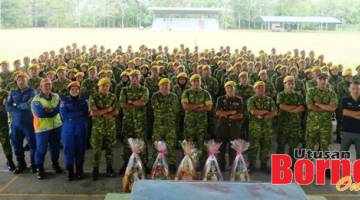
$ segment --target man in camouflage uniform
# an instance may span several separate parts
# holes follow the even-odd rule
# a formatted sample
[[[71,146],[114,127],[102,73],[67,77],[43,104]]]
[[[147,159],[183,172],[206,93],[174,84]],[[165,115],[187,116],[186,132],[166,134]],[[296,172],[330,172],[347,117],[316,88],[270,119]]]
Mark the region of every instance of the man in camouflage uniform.
[[[154,120],[152,141],[165,141],[167,146],[167,157],[168,159],[170,172],[174,174],[176,171],[177,158],[175,148],[177,140],[176,137],[176,125],[177,115],[179,108],[179,100],[176,94],[170,91],[170,80],[166,78],[162,78],[159,82],[159,91],[155,93],[152,97],[151,102],[154,114]],[[153,159],[157,155],[153,152]]]
[[[36,64],[32,65],[28,68],[30,79],[29,77],[28,83],[29,87],[30,87],[36,90],[36,92],[39,92],[40,90],[40,84],[41,78],[39,78],[39,71],[38,73],[39,66]]]
[[[355,69],[357,72],[357,74],[353,76],[353,80],[356,81],[360,81],[360,65],[358,65]]]
[[[182,72],[177,75],[176,83],[175,83],[173,88],[172,89],[172,90],[177,96],[179,100],[179,110],[177,122],[177,132],[176,130],[177,136],[177,141],[179,141],[183,140],[184,128],[184,123],[185,111],[182,107],[180,103],[181,101],[181,97],[184,91],[190,88],[190,87],[187,75],[185,72]]]
[[[241,128],[243,132],[245,140],[246,139],[248,139],[249,133],[249,116],[247,106],[247,101],[250,97],[254,95],[254,91],[252,86],[249,84],[248,79],[248,73],[246,72],[241,72],[239,75],[239,83],[236,87],[235,94],[236,96],[242,98],[244,105],[244,114],[242,122]]]
[[[122,131],[124,148],[123,159],[125,163],[120,171],[121,173],[125,172],[127,162],[131,154],[131,151],[127,142],[128,138],[136,138],[144,140],[146,143],[146,105],[149,100],[149,90],[145,87],[140,84],[140,79],[141,75],[139,70],[133,70],[129,73],[130,81],[130,86],[126,87],[121,90],[120,99],[120,104],[123,111]],[[146,167],[147,159],[147,150],[146,148],[141,152],[142,160]]]
[[[243,113],[244,105],[242,99],[239,97],[235,96],[236,83],[234,81],[230,81],[224,84],[224,88],[225,86],[226,95],[218,97],[215,111],[218,118],[216,129],[216,140],[223,143],[220,148],[219,163],[222,171],[225,171],[226,162],[225,161],[225,154],[227,151],[227,146],[229,146],[229,164],[231,167],[236,155],[234,151],[230,147],[230,141],[241,138],[241,139],[245,139],[245,138],[241,130],[241,120],[243,117]]]
[[[305,109],[304,104],[305,104],[303,96],[299,92],[295,91],[295,78],[292,76],[287,76],[284,80],[284,91],[280,92],[277,96],[277,103],[279,106],[278,127],[279,133],[278,131],[277,144],[278,144],[277,153],[281,154],[285,153],[285,145],[289,143],[289,153],[292,157],[294,148],[297,148],[300,142],[301,127],[301,123],[302,113]]]
[[[60,98],[62,98],[68,95],[67,86],[71,81],[70,80],[66,78],[66,67],[64,66],[59,66],[56,71],[57,75],[57,79],[53,82],[53,92],[54,92],[59,94]]]
[[[219,91],[219,85],[217,79],[212,76],[211,75],[211,69],[209,65],[203,65],[202,70],[201,76],[202,78],[201,80],[203,89],[207,90],[210,94],[212,98],[214,105],[216,102],[216,101]],[[214,136],[215,120],[214,112],[208,112],[208,133],[209,133],[211,138],[215,137]]]
[[[146,109],[147,117],[147,138],[150,139],[151,139],[153,132],[152,134],[154,120],[154,116],[153,111],[151,105],[151,98],[154,93],[159,90],[159,88],[158,83],[160,79],[159,72],[159,66],[155,66],[157,65],[151,67],[151,72],[150,76],[145,78],[144,85],[149,91],[149,98],[150,100],[147,105],[147,111]]]
[[[97,180],[99,173],[99,167],[103,148],[105,151],[106,164],[107,164],[106,172],[107,176],[111,177],[115,176],[112,166],[113,162],[114,149],[113,149],[116,142],[116,131],[115,118],[118,114],[118,102],[116,97],[113,93],[109,93],[111,81],[109,78],[104,78],[99,80],[98,84],[99,88],[99,92],[94,94],[90,96],[89,101],[89,106],[90,114],[92,117],[92,128],[91,143],[93,150],[93,180]]]
[[[97,77],[97,68],[94,66],[93,66],[88,69],[88,78],[84,80],[81,84],[80,91],[80,95],[86,97],[84,98],[89,99],[90,95],[95,94],[97,93],[98,89],[98,88],[97,84],[99,80]],[[90,142],[90,140],[92,132],[92,120],[90,115],[89,119],[88,128],[88,148],[90,148],[91,147]]]
[[[9,131],[9,127],[7,114],[5,110],[4,104],[7,98],[8,94],[8,92],[0,88],[0,142],[2,146],[3,152],[7,160],[7,166],[10,172],[15,170],[15,165],[13,161],[12,154],[12,148],[10,142]]]
[[[257,159],[257,154],[260,150],[261,170],[267,172],[268,172],[267,163],[269,156],[269,152],[271,152],[272,138],[272,119],[276,116],[277,112],[277,108],[274,100],[270,97],[265,95],[265,82],[259,81],[254,84],[255,95],[249,98],[247,102],[247,107],[250,115],[249,126],[249,136],[251,143],[248,156],[250,164],[250,169],[252,172],[255,168],[255,164]]]
[[[264,82],[266,86],[265,91],[266,89],[266,96],[269,96],[273,98],[274,100],[276,97],[276,92],[275,88],[268,79],[267,72],[266,70],[262,70],[258,73],[259,79],[259,80]]]
[[[88,78],[86,79],[82,82],[80,92],[81,96],[83,96],[88,99],[90,95],[96,93],[97,91],[97,84],[99,80],[98,81],[97,74],[97,70],[95,66],[93,66],[89,68],[88,73]]]
[[[331,145],[332,114],[336,109],[337,103],[337,97],[334,91],[330,90],[327,86],[328,75],[324,73],[320,73],[316,78],[317,86],[314,88],[310,88],[306,96],[306,103],[308,110],[306,130],[306,145],[308,149],[315,150],[315,146],[318,140],[319,142],[321,152],[322,151],[327,151],[330,143]]]
[[[284,90],[284,89],[283,79],[286,77],[287,73],[287,67],[286,65],[282,65],[280,68],[280,76],[278,77],[277,78],[275,82],[275,85],[274,85],[276,89],[277,94],[278,93]]]
[[[211,111],[213,103],[209,92],[201,88],[201,77],[199,74],[195,74],[190,77],[191,88],[184,91],[181,98],[181,103],[185,111],[184,126],[184,137],[186,140],[194,142],[199,150],[199,157],[200,165],[202,165],[205,160],[206,154],[205,146],[204,144],[205,140],[209,139],[209,136],[207,132],[208,128],[207,112]]]
[[[0,86],[1,86],[0,88],[6,88],[9,83],[12,82],[13,82],[13,78],[14,78],[13,74],[14,73],[9,70],[9,65],[8,61],[4,61],[0,62],[1,67],[0,78]]]

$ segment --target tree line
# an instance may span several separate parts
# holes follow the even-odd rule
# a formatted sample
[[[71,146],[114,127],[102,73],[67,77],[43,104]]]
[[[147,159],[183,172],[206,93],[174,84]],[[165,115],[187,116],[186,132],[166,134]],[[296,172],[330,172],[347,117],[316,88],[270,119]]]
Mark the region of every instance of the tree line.
[[[146,9],[151,6],[166,7],[209,7],[224,8],[224,12],[220,16],[221,27],[226,29],[247,28],[259,28],[256,24],[258,17],[263,15],[286,16],[331,16],[336,17],[342,20],[344,29],[349,30],[360,30],[360,0],[255,0],[201,0],[197,1],[191,0],[61,0],[0,0],[0,28],[46,27],[146,27],[150,26],[154,15]]]

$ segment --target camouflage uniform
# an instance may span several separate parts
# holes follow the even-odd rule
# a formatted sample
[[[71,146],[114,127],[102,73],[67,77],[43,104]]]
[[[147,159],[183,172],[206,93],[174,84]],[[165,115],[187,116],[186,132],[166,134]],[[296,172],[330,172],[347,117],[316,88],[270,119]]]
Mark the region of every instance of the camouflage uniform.
[[[156,92],[152,97],[151,102],[154,113],[154,120],[152,141],[165,141],[167,145],[167,153],[168,151],[167,157],[170,165],[174,165],[177,163],[176,154],[175,148],[177,140],[176,135],[176,125],[177,115],[179,108],[179,100],[176,94],[171,92],[168,96],[163,96],[160,92]],[[153,158],[155,158],[156,154],[153,154]]]
[[[272,112],[277,110],[276,104],[272,98],[268,96],[258,96],[254,95],[248,99],[247,104],[247,108],[249,111],[250,120],[249,121],[249,136],[251,143],[251,147],[250,147],[248,156],[251,163],[255,163],[256,161],[258,150],[260,153],[261,167],[266,166],[267,161],[269,157],[269,153],[271,152],[272,138],[272,119],[260,119],[250,113],[250,110],[254,109],[261,110],[266,110]]]
[[[30,78],[28,81],[28,83],[29,87],[30,87],[36,90],[37,91],[41,90],[40,89],[39,86],[40,88],[40,84],[41,78],[37,77],[35,78]]]
[[[14,75],[13,72],[0,72],[0,88],[6,88],[6,87],[11,81],[12,83],[14,79]]]
[[[9,131],[9,126],[8,121],[7,114],[5,110],[4,103],[6,101],[8,94],[8,92],[2,89],[0,89],[0,106],[2,110],[1,112],[0,110],[0,142],[2,146],[3,150],[4,153],[6,157],[11,156],[12,156],[12,150],[10,142]]]
[[[60,82],[58,79],[53,82],[53,92],[59,94],[60,97],[62,98],[68,95],[69,91],[67,89],[67,85],[71,82],[70,80],[65,78],[64,80]]]
[[[144,85],[149,91],[149,100],[150,100],[147,105],[147,111],[146,109],[147,119],[147,138],[150,139],[152,138],[152,134],[154,119],[154,115],[151,104],[151,98],[154,93],[159,90],[158,81],[159,83],[160,78],[154,79],[150,77],[146,77],[148,78],[145,78]]]
[[[350,93],[349,88],[351,83],[345,80],[341,80],[337,85],[336,84],[334,88],[336,88],[336,93],[338,98],[339,104],[341,100],[342,99],[345,97],[351,96],[350,95]],[[341,137],[342,121],[343,116],[342,111],[340,108],[337,108],[336,113],[336,119],[337,121],[336,134],[339,139]],[[339,140],[338,142],[340,142]]]
[[[123,109],[122,131],[124,148],[123,157],[124,161],[128,160],[131,154],[131,150],[127,144],[127,139],[131,137],[134,138],[142,139],[146,142],[146,107],[139,108]],[[135,87],[131,85],[126,87],[121,90],[120,98],[119,99],[121,104],[129,103],[127,102],[131,101],[135,101],[141,99],[148,103],[149,99],[149,90],[143,86]],[[146,147],[141,153],[143,161],[146,163],[147,159],[147,152]]]
[[[99,167],[101,159],[102,150],[105,149],[105,156],[107,165],[112,165],[113,161],[113,149],[116,142],[116,136],[115,117],[96,117],[92,117],[92,133],[90,141],[93,149],[93,167]],[[111,93],[107,94],[106,96],[98,92],[94,94],[89,97],[89,110],[100,109],[105,109],[110,107],[114,110],[118,110],[119,105],[117,99],[115,95]]]
[[[206,78],[202,78],[202,88],[208,91],[212,97],[213,103],[214,105],[216,102],[217,96],[219,92],[219,86],[218,82],[214,77],[210,76]],[[212,112],[208,112],[208,133],[212,136],[210,137],[214,137],[215,122],[215,118],[213,110]],[[213,109],[215,109],[214,107]]]
[[[242,123],[241,128],[243,130],[244,138],[247,139],[248,139],[249,135],[249,115],[247,106],[247,102],[250,97],[254,95],[254,91],[252,86],[248,84],[249,85],[240,85],[236,86],[236,88],[235,95],[242,98],[244,105],[244,110]]]
[[[182,107],[180,103],[181,103],[181,98],[184,91],[190,88],[190,85],[186,84],[182,86],[176,83],[172,88],[172,90],[177,96],[179,100],[179,109],[177,123],[177,132],[176,130],[177,137],[177,141],[179,141],[183,140],[184,130],[184,123],[185,111]]]
[[[332,122],[331,118],[332,114],[331,112],[321,111],[317,111],[309,110],[307,115],[306,136],[306,144],[307,148],[315,150],[314,149],[318,140],[320,145],[320,150],[327,151],[330,143],[331,145],[331,138]],[[307,106],[312,105],[316,103],[328,104],[331,102],[337,103],[337,97],[335,93],[331,90],[327,88],[323,90],[318,89],[320,88],[315,87],[310,89],[307,94],[306,98],[306,102]]]
[[[281,154],[284,153],[286,144],[289,144],[289,154],[293,156],[293,149],[299,146],[300,141],[301,127],[302,113],[291,113],[281,109],[279,109],[279,113],[277,123],[278,121],[278,135],[277,140],[278,146],[277,153]],[[284,104],[294,106],[299,106],[305,104],[303,96],[298,92],[288,93],[282,90],[277,96],[277,105]]]
[[[184,137],[186,140],[194,142],[199,150],[199,159],[201,164],[205,159],[205,146],[204,144],[205,140],[209,139],[209,135],[207,133],[208,123],[207,116],[207,112],[199,112],[189,111],[185,110],[184,127]],[[197,91],[190,88],[184,91],[181,98],[181,103],[198,104],[213,105],[212,101],[211,96],[206,90],[201,89]]]
[[[98,88],[97,84],[99,80],[97,78],[93,80],[92,80],[88,78],[89,79],[85,79],[81,84],[80,92],[81,96],[84,96],[87,100],[91,94],[95,94],[97,92]]]

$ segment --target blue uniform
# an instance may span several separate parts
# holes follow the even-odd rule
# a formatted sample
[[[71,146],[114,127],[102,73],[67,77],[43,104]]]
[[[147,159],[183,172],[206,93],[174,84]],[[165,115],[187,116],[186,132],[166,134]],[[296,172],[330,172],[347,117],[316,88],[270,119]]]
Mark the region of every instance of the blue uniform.
[[[33,112],[34,120],[34,124],[36,139],[35,164],[39,167],[43,167],[44,159],[47,151],[48,143],[50,146],[51,159],[53,164],[58,164],[60,149],[61,125],[62,125],[59,113],[60,98],[57,94],[51,93],[50,97],[46,98],[44,94],[41,92],[35,96],[32,102],[31,107]]]
[[[88,105],[86,99],[82,97],[75,97],[67,96],[62,99],[60,106],[60,113],[63,120],[63,124],[61,136],[64,149],[64,159],[66,167],[72,167],[75,163],[77,167],[82,167],[84,161],[84,157],[87,143],[88,121]]]
[[[10,137],[15,153],[17,159],[19,163],[25,163],[24,154],[23,141],[25,137],[29,145],[30,151],[31,163],[34,163],[35,143],[35,139],[33,123],[33,116],[31,111],[30,104],[32,99],[35,95],[35,90],[31,88],[27,88],[22,92],[18,89],[11,91],[7,100],[5,106],[7,112],[11,113],[12,119],[11,128],[11,133]]]

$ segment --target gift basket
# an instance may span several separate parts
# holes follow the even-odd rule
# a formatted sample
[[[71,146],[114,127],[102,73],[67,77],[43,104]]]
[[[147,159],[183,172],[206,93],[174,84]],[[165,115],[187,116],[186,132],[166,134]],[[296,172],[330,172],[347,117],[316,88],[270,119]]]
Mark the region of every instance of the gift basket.
[[[208,149],[208,157],[205,164],[204,171],[204,176],[203,181],[222,181],[223,179],[223,177],[218,163],[215,155],[219,153],[219,149],[221,145],[221,143],[217,143],[213,140],[211,140],[207,142],[206,145]]]
[[[166,149],[166,143],[163,141],[155,141],[154,144],[155,148],[158,152],[158,154],[152,168],[151,173],[151,179],[158,180],[165,180],[169,179],[169,170],[167,162],[165,157]]]
[[[129,160],[123,179],[122,183],[123,185],[123,192],[131,192],[134,182],[141,179],[145,179],[145,177],[144,168],[141,160],[139,155],[142,150],[144,147],[144,141],[139,139],[129,138],[128,140],[132,153]]]
[[[196,174],[194,157],[196,154],[196,150],[193,143],[185,140],[181,143],[182,148],[184,152],[184,157],[180,163],[177,172],[175,179],[176,180],[193,180],[196,178]]]
[[[232,148],[236,151],[236,155],[231,171],[230,177],[230,181],[245,182],[246,182],[250,181],[250,177],[248,171],[246,163],[243,156],[243,152],[244,152],[248,149],[250,144],[248,144],[250,143],[240,139],[236,139],[236,140],[231,141],[231,148]]]

